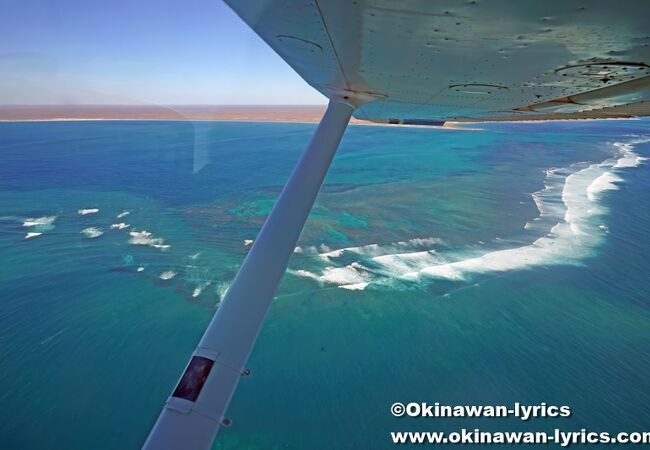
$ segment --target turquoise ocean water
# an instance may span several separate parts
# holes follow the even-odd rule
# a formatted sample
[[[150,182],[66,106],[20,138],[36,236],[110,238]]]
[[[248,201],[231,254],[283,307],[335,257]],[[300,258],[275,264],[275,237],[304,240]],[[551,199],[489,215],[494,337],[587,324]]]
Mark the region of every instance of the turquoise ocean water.
[[[481,125],[478,131],[350,126],[295,253],[250,360],[253,375],[242,380],[228,413],[233,425],[221,431],[215,449],[392,449],[389,431],[454,431],[464,427],[495,431],[540,430],[648,431],[650,420],[650,160],[650,121]],[[208,122],[126,122],[0,123],[0,449],[139,449],[265,218],[315,125]],[[560,419],[395,419],[389,406],[396,401],[454,404],[570,404],[573,416]]]

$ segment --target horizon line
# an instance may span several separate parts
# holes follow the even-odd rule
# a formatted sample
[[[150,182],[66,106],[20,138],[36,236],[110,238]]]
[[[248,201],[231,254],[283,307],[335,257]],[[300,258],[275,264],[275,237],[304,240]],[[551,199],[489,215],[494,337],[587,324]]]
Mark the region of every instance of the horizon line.
[[[105,104],[101,103],[95,104],[67,104],[64,103],[60,104],[0,104],[0,108],[23,107],[164,107],[247,107],[326,107],[327,104],[251,104],[246,103],[242,104],[161,104],[131,104],[125,103]]]

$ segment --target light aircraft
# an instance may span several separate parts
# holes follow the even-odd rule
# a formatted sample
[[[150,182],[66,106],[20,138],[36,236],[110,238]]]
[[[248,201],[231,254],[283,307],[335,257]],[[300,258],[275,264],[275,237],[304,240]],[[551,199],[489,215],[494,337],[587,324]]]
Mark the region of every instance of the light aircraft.
[[[329,99],[328,108],[216,313],[144,444],[144,449],[210,449],[220,427],[230,424],[225,412],[240,379],[250,373],[245,366],[275,292],[351,116],[380,123],[395,124],[433,125],[446,121],[510,121],[560,119],[625,118],[650,115],[650,2],[646,0],[624,0],[614,3],[603,0],[547,0],[541,1],[479,0],[225,0],[228,5],[306,81]]]

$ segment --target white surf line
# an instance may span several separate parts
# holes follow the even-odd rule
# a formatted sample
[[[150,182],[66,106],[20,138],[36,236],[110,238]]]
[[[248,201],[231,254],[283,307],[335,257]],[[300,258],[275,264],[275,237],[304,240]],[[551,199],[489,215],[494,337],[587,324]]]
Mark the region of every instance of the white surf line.
[[[650,142],[650,138],[644,137],[639,137],[628,142],[624,143],[618,142],[612,144],[619,149],[620,156],[613,168],[625,168],[636,167],[638,166],[648,159],[637,154],[634,150],[634,145]]]
[[[421,257],[431,257],[435,252],[431,250],[410,253],[390,254],[386,255],[386,253],[417,247],[442,243],[440,238],[415,238],[407,241],[402,241],[385,245],[373,244],[361,246],[344,248],[336,250],[329,250],[324,253],[316,253],[319,258],[329,263],[331,259],[335,259],[347,254],[352,254],[360,256],[368,256],[373,261],[380,265],[385,265],[387,261],[401,256],[406,260]],[[373,279],[375,270],[365,266],[359,262],[354,263],[341,267],[327,266],[320,275],[306,270],[289,270],[289,272],[297,276],[313,279],[321,283],[335,284],[342,288],[352,290],[364,290]],[[403,263],[404,267],[408,269],[401,272],[406,272],[413,269],[407,263]]]
[[[360,283],[343,285],[338,286],[343,289],[352,290],[364,290],[369,284],[369,282],[364,282]]]
[[[444,258],[436,252],[431,250],[415,252],[391,254],[374,257],[371,259],[382,267],[389,273],[402,275],[411,272],[419,267],[423,267],[438,264],[445,262]]]
[[[564,215],[566,207],[562,201],[559,193],[563,187],[565,178],[570,174],[565,168],[550,168],[545,171],[544,189],[533,193],[531,195],[539,214],[531,221],[527,222],[523,227],[528,230],[535,229],[542,231],[548,229],[548,222],[556,220]]]
[[[480,256],[450,263],[431,266],[403,275],[408,279],[415,279],[422,276],[455,280],[464,279],[468,273],[483,273],[525,269],[533,266],[559,264],[576,264],[589,255],[595,246],[602,240],[603,230],[597,220],[607,211],[599,202],[601,193],[606,190],[618,189],[614,182],[623,180],[611,171],[613,169],[637,167],[644,159],[633,153],[633,146],[625,144],[619,158],[610,158],[599,164],[593,164],[586,168],[575,172],[566,177],[561,193],[561,198],[565,208],[564,217],[551,230],[548,234],[539,238],[530,245],[487,253]],[[542,202],[541,215],[547,212],[546,204]],[[649,140],[635,141],[635,143],[648,142]],[[559,211],[555,208],[553,216]]]
[[[617,190],[618,188],[615,183],[623,182],[623,179],[616,174],[612,172],[605,172],[597,178],[588,186],[587,191],[587,196],[590,201],[595,202],[598,200],[598,196],[603,192],[609,190]]]
[[[489,252],[481,255],[449,261],[434,251],[388,254],[374,256],[370,259],[379,266],[379,270],[370,270],[359,262],[342,267],[327,266],[321,274],[300,270],[291,272],[297,275],[336,285],[343,289],[362,290],[374,283],[391,279],[407,281],[416,281],[423,277],[453,280],[464,280],[469,274],[519,270],[541,265],[580,264],[602,240],[608,229],[599,221],[608,210],[600,203],[603,192],[618,189],[617,183],[624,181],[619,175],[625,169],[637,167],[647,159],[634,153],[634,144],[650,142],[646,137],[625,143],[613,143],[614,148],[618,149],[618,156],[570,173],[569,169],[548,169],[544,190],[532,194],[540,214],[539,218],[550,225],[555,221],[550,230],[529,245]],[[365,256],[374,252],[381,252],[384,247],[373,244],[365,246],[329,251],[319,256],[329,263],[347,252]]]
[[[374,244],[370,244],[362,246],[344,248],[336,250],[329,250],[323,253],[319,253],[320,257],[326,260],[340,257],[347,253],[352,253],[364,256],[379,256],[387,253],[394,252],[401,249],[416,247],[429,246],[436,244],[442,244],[442,240],[438,238],[430,237],[428,238],[416,238],[406,241],[402,241],[386,245]]]

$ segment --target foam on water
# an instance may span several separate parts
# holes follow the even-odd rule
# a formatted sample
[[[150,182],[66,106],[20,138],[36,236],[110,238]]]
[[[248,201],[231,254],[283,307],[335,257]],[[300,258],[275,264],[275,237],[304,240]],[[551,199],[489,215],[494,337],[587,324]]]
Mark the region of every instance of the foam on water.
[[[42,216],[44,217],[32,218],[28,218],[23,221],[23,227],[32,228],[34,231],[27,234],[26,238],[29,238],[41,235],[44,232],[49,231],[54,228],[54,223],[58,217],[54,216]]]
[[[327,267],[319,274],[304,269],[292,270],[288,270],[289,273],[300,277],[312,279],[322,284],[335,284],[342,288],[353,289],[351,286],[367,285],[372,280],[372,274],[370,269],[357,262],[341,267]],[[358,287],[355,289],[363,289]]]
[[[197,298],[203,293],[205,289],[209,287],[212,283],[211,281],[204,281],[195,286],[192,293],[192,298]]]
[[[29,218],[24,221],[23,224],[24,227],[30,227],[43,226],[52,225],[56,219],[56,216],[45,216],[37,218]]]
[[[524,269],[534,266],[558,264],[579,264],[581,260],[590,255],[603,238],[602,224],[598,220],[607,210],[598,203],[600,192],[618,188],[612,183],[622,181],[621,177],[611,171],[616,167],[636,167],[642,160],[635,157],[636,166],[619,164],[623,160],[632,160],[631,147],[626,147],[626,152],[617,159],[609,159],[599,164],[593,164],[569,174],[560,185],[555,177],[560,171],[555,170],[547,175],[547,184],[544,190],[533,195],[540,211],[540,218],[558,220],[546,235],[539,237],[532,244],[508,249],[489,252],[479,256],[426,267],[408,274],[409,277],[424,276],[454,280],[465,279],[470,273],[482,273]],[[552,195],[560,190],[564,213],[561,217],[562,206]]]
[[[541,232],[547,231],[557,220],[557,218],[562,216],[565,211],[565,206],[561,197],[561,191],[563,187],[565,179],[569,173],[567,169],[557,168],[552,168],[545,171],[544,187],[542,190],[532,193],[531,196],[538,210],[539,214],[533,221],[525,224],[524,228],[528,230],[535,230]]]
[[[86,209],[79,209],[78,212],[79,215],[84,215],[95,214],[99,212],[99,209],[95,208],[88,208]]]
[[[139,245],[148,246],[162,250],[168,249],[171,245],[165,244],[164,238],[154,237],[152,233],[145,230],[139,231],[134,230],[129,233],[130,236],[129,243],[133,245]]]
[[[616,168],[624,168],[637,167],[644,161],[648,159],[640,156],[634,152],[634,145],[636,144],[648,142],[647,138],[638,138],[626,143],[613,143],[614,146],[619,149],[620,154],[619,158],[613,167]]]
[[[119,218],[122,218],[130,214],[130,211],[124,211],[120,213],[116,216],[119,220]]]
[[[160,274],[159,278],[162,280],[170,280],[174,278],[177,274],[178,273],[173,271],[169,270],[171,271],[165,271]]]
[[[443,243],[439,238],[428,237],[430,238],[416,238],[406,241],[402,241],[387,245],[372,244],[355,247],[349,247],[331,251],[328,248],[327,251],[318,255],[325,260],[327,260],[334,258],[338,258],[346,254],[353,254],[370,257],[383,255],[409,248],[429,246]]]
[[[587,189],[587,193],[589,200],[593,202],[597,201],[599,195],[603,192],[609,190],[615,190],[619,188],[615,183],[624,181],[619,176],[612,172],[606,172],[597,178],[589,185]]]
[[[104,233],[102,229],[95,227],[89,227],[84,229],[80,232],[83,234],[88,238],[96,238],[100,236]]]
[[[305,278],[309,278],[313,279],[317,281],[320,281],[320,276],[312,272],[302,269],[295,270],[291,269],[288,269],[287,272],[288,273],[301,277]]]
[[[444,262],[443,258],[436,251],[430,250],[429,251],[395,254],[391,254],[374,257],[371,259],[380,266],[384,272],[403,275],[409,273],[422,267],[426,267]]]
[[[440,242],[435,240],[413,240],[384,246],[373,244],[324,252],[319,255],[320,259],[328,264],[320,273],[299,270],[291,271],[295,275],[302,276],[350,290],[362,290],[370,285],[388,280],[400,280],[404,282],[417,282],[425,278],[442,279],[455,281],[468,279],[473,274],[520,270],[537,266],[563,264],[579,264],[590,255],[606,235],[608,230],[601,220],[608,211],[600,202],[604,192],[617,189],[626,171],[641,164],[645,159],[634,153],[634,145],[650,141],[644,138],[624,143],[613,143],[616,156],[595,164],[582,163],[565,168],[552,168],[546,171],[544,189],[531,194],[539,212],[538,217],[526,224],[525,229],[539,231],[541,235],[527,245],[478,253],[475,249],[458,250],[445,253],[431,249],[411,252],[393,252],[396,249]],[[331,264],[346,253],[364,257],[360,261],[340,267]]]
[[[340,268],[333,267],[329,267],[324,270],[320,278],[324,281],[327,282],[340,285],[346,285],[364,283],[369,281],[371,277],[368,269],[359,263],[356,262]]]
[[[369,283],[367,282],[364,282],[360,283],[344,285],[339,286],[340,288],[350,290],[363,290],[367,287]]]
[[[230,284],[225,282],[221,282],[216,284],[216,292],[218,299],[218,301],[220,301],[224,298],[228,291],[230,286]]]
[[[127,224],[122,222],[120,223],[113,224],[109,227],[112,229],[114,229],[121,230],[130,227],[130,224]]]

